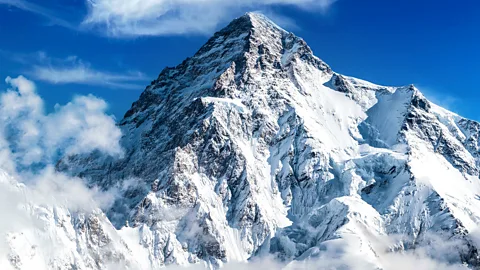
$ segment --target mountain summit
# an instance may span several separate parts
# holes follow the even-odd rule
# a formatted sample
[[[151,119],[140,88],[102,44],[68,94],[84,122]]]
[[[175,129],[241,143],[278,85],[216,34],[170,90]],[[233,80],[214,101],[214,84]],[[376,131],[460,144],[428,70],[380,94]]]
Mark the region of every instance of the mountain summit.
[[[218,32],[192,57],[173,68],[166,68],[144,91],[119,124],[123,131],[124,158],[116,159],[99,155],[69,157],[58,163],[58,169],[88,178],[91,184],[107,189],[118,186],[128,187],[107,215],[143,266],[155,268],[171,264],[205,263],[213,267],[236,261],[242,262],[269,254],[281,263],[293,265],[307,261],[326,262],[349,258],[333,268],[366,265],[366,269],[389,269],[391,255],[426,248],[427,255],[446,264],[466,264],[473,267],[480,266],[477,245],[472,235],[480,219],[479,143],[480,125],[439,107],[427,100],[414,86],[386,87],[336,73],[325,63],[314,55],[304,40],[282,29],[261,14],[247,13]],[[447,242],[461,248],[442,249]],[[131,226],[123,227],[126,219]]]
[[[331,72],[330,68],[322,61],[314,56],[307,44],[301,39],[279,27],[263,15],[254,13],[249,13],[234,20],[226,27],[217,33],[192,57],[187,59],[175,68],[167,68],[163,70],[157,79],[147,88],[138,101],[133,104],[132,109],[128,111],[122,124],[134,114],[143,111],[151,107],[152,98],[157,99],[163,95],[180,92],[182,97],[186,94],[183,89],[188,87],[180,84],[186,84],[195,86],[195,94],[199,96],[206,95],[203,91],[211,89],[217,81],[228,75],[228,71],[233,71],[237,74],[247,75],[251,69],[265,69],[269,63],[275,69],[285,69],[295,56],[312,64],[322,70]],[[255,56],[261,57],[256,60]]]

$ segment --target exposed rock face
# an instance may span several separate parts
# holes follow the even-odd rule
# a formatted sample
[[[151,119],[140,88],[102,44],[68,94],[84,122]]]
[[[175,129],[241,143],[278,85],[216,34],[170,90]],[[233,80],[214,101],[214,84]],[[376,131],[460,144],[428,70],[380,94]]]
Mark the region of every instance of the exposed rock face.
[[[470,235],[480,221],[479,138],[480,125],[432,104],[414,86],[383,87],[333,72],[328,65],[315,56],[303,40],[283,30],[261,15],[250,13],[235,20],[215,35],[193,56],[174,68],[165,68],[133,105],[120,123],[124,134],[122,143],[126,151],[125,157],[119,160],[98,155],[69,157],[58,164],[58,169],[89,178],[91,183],[108,189],[130,179],[137,179],[107,214],[114,225],[121,228],[127,219],[132,227],[122,230],[135,231],[151,266],[206,262],[215,267],[231,261],[243,261],[263,253],[271,253],[284,262],[324,256],[325,251],[333,248],[341,253],[356,254],[373,267],[383,268],[382,254],[388,249],[397,250],[412,249],[427,245],[431,236],[460,242],[466,248],[456,250],[443,260],[450,263],[465,262],[473,266],[480,265],[477,249]],[[387,235],[404,235],[395,247],[382,246],[378,242]],[[95,234],[90,242],[100,245],[109,240],[101,234]],[[93,222],[84,228],[96,228]]]

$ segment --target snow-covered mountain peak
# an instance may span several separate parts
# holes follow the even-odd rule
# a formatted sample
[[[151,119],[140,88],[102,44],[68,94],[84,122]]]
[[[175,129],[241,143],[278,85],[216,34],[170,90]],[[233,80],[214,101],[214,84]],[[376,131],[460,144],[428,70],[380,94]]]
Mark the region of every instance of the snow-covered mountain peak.
[[[282,28],[275,23],[266,16],[264,14],[256,12],[248,12],[243,15],[240,19],[247,19],[251,21],[253,25],[253,27],[258,27],[258,24],[262,24],[264,26],[271,28],[275,28],[286,33],[288,32]]]
[[[242,16],[232,21],[224,30],[230,28],[243,29],[238,27],[238,25],[243,23],[248,26],[252,30],[256,31],[259,33],[267,33],[273,31],[271,30],[282,32],[288,35],[288,32],[279,26],[274,22],[264,15],[260,13],[254,12],[247,12]],[[249,28],[244,28],[245,31]]]
[[[147,88],[121,121],[125,154],[121,160],[97,155],[68,157],[58,164],[58,168],[90,179],[91,183],[108,189],[133,179],[123,195],[107,213],[112,223],[120,229],[129,220],[128,233],[136,237],[152,266],[203,262],[215,267],[234,261],[244,261],[267,252],[286,262],[329,256],[332,247],[335,254],[352,254],[365,260],[374,269],[386,266],[382,256],[386,250],[414,250],[428,244],[431,235],[460,242],[466,247],[449,253],[448,263],[466,262],[475,266],[480,265],[477,248],[469,234],[480,220],[480,180],[480,125],[432,104],[414,86],[392,87],[382,86],[333,72],[328,65],[314,55],[304,40],[280,28],[262,15],[247,13],[218,32],[192,57],[175,67],[165,69]],[[377,247],[381,238],[399,234],[406,236],[393,248]]]
[[[152,104],[157,104],[164,97],[181,89],[182,93],[173,93],[176,95],[198,97],[205,95],[207,91],[213,87],[218,80],[222,80],[231,75],[236,83],[243,79],[250,74],[252,69],[265,69],[268,64],[272,71],[276,70],[280,71],[290,69],[292,61],[307,61],[317,68],[331,74],[331,69],[322,61],[315,56],[304,40],[282,29],[263,15],[255,13],[248,13],[234,20],[227,26],[218,32],[204,44],[194,56],[186,59],[179,66],[165,68],[146,90],[127,113],[126,119],[140,111],[153,108]],[[213,95],[227,95],[218,92]],[[195,86],[187,88],[187,84]]]

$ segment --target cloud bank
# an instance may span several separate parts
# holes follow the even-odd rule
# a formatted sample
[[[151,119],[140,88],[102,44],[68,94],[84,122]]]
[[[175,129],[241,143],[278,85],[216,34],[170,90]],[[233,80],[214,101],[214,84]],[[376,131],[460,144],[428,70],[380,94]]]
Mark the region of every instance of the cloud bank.
[[[118,128],[113,117],[106,115],[107,106],[106,102],[92,95],[75,97],[72,101],[64,105],[56,105],[53,113],[45,114],[44,102],[36,92],[35,84],[22,76],[15,78],[6,77],[6,83],[11,86],[0,97],[0,141],[4,142],[0,149],[5,149],[4,159],[0,164],[0,168],[5,167],[15,169],[13,165],[20,166],[30,166],[36,164],[53,164],[61,155],[82,154],[97,150],[112,155],[122,155],[122,150],[119,143],[121,132]]]

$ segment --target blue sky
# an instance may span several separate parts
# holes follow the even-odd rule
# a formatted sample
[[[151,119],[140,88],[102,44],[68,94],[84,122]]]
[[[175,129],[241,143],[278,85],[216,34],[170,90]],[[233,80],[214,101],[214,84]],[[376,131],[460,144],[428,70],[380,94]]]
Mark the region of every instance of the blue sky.
[[[403,85],[414,83],[433,101],[467,117],[480,120],[480,111],[475,107],[480,96],[477,82],[480,72],[480,2],[473,0],[450,1],[422,0],[387,1],[383,0],[270,0],[266,1],[240,0],[223,1],[219,0],[180,0],[176,1],[148,0],[129,1],[125,0],[0,0],[0,89],[6,89],[3,78],[23,75],[35,82],[40,93],[51,109],[55,103],[66,104],[74,95],[91,93],[106,100],[110,105],[110,110],[119,120],[148,83],[166,66],[173,66],[194,53],[213,33],[231,20],[247,11],[261,11],[285,28],[304,38],[318,56],[329,64],[335,71],[385,85]]]

